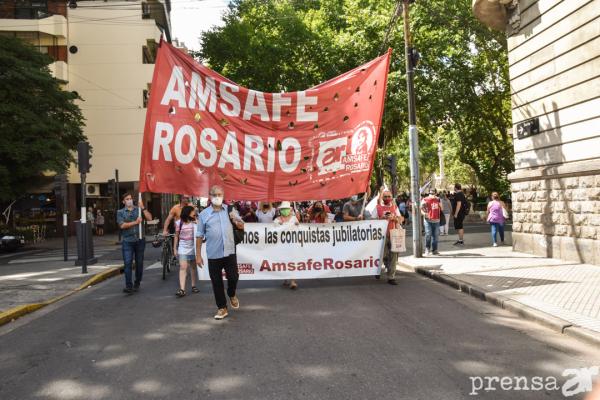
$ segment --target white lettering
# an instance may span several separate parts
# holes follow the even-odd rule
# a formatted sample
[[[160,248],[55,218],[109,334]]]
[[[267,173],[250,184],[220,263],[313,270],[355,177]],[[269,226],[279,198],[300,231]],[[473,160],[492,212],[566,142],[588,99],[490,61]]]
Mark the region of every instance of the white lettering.
[[[193,161],[196,150],[196,141],[197,143],[196,135],[194,130],[191,126],[187,125],[183,125],[178,131],[175,140],[175,154],[177,161],[183,164],[188,164]],[[189,147],[186,153],[183,152],[183,142],[186,137],[189,137]]]
[[[185,98],[185,90],[183,72],[182,68],[178,66],[173,66],[172,73],[170,79],[161,101],[161,105],[168,105],[172,100],[176,100],[178,102],[178,106],[184,108],[186,107]]]
[[[317,105],[318,98],[314,96],[306,96],[306,91],[298,91],[297,94],[297,121],[318,121],[318,112],[306,112],[306,105]]]
[[[216,131],[211,128],[204,128],[200,135],[200,147],[205,151],[201,152],[198,152],[198,159],[201,165],[205,167],[210,167],[214,165],[216,161],[217,157],[217,150],[215,145],[213,142],[217,140],[218,136]],[[206,156],[204,152],[208,152],[208,157]]]
[[[167,161],[172,161],[171,151],[170,150],[169,145],[173,139],[174,135],[174,129],[172,125],[168,123],[160,122],[156,123],[155,131],[153,149],[152,160],[159,160],[159,153],[162,148],[163,158]],[[167,136],[163,136],[163,132],[165,132]]]
[[[267,140],[268,147],[267,160],[267,171],[270,172],[274,172],[275,166],[275,138],[270,136]]]
[[[240,159],[238,147],[237,137],[235,132],[229,131],[227,134],[219,162],[218,167],[223,169],[227,163],[232,163],[234,168],[238,170],[241,169],[240,164]]]
[[[245,120],[250,120],[253,114],[257,114],[261,116],[261,121],[269,121],[269,117],[263,92],[259,92],[254,90],[249,90],[247,99],[246,100],[244,113],[243,118]]]
[[[261,155],[264,149],[264,145],[261,137],[253,135],[245,135],[244,152],[244,157],[243,170],[250,170],[253,159],[255,163],[257,172],[258,171],[264,172],[264,166],[263,161]]]
[[[281,150],[279,153],[279,163],[282,171],[289,173],[293,172],[297,167],[300,161],[301,155],[301,148],[300,144],[298,140],[294,138],[285,138],[281,143]],[[293,159],[289,164],[287,161],[287,149],[293,148]]]
[[[192,73],[192,78],[190,88],[189,108],[194,109],[198,100],[198,109],[205,112],[207,104],[209,112],[214,113],[216,109],[217,100],[216,99],[216,86],[214,78],[206,76],[205,85],[203,85],[201,76],[196,73]]]
[[[220,108],[224,115],[232,117],[239,117],[241,109],[240,103],[239,99],[232,93],[239,92],[239,87],[235,85],[231,84],[227,82],[220,82],[220,91],[222,100],[228,104],[229,104],[230,108],[228,108],[225,104],[221,104]]]
[[[273,121],[281,121],[281,110],[282,106],[291,106],[292,102],[292,99],[288,97],[283,97],[283,94],[279,93],[273,93],[272,118]]]

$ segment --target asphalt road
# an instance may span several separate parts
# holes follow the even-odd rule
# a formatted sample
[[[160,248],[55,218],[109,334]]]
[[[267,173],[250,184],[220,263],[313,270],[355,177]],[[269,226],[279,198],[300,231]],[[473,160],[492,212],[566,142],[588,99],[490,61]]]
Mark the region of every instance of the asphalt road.
[[[242,308],[223,321],[212,320],[215,307],[208,283],[203,284],[201,293],[178,299],[174,297],[176,274],[162,282],[159,268],[146,271],[141,293],[129,296],[122,294],[123,278],[115,278],[48,308],[0,328],[0,395],[1,399],[145,399],[152,398],[185,399],[463,399],[564,399],[560,390],[502,391],[497,383],[495,391],[474,390],[472,376],[541,378],[555,376],[560,386],[565,380],[562,370],[600,365],[600,355],[586,345],[555,333],[437,283],[410,273],[401,273],[397,288],[369,277],[301,282],[299,291],[284,290],[278,282],[242,282],[239,294]]]

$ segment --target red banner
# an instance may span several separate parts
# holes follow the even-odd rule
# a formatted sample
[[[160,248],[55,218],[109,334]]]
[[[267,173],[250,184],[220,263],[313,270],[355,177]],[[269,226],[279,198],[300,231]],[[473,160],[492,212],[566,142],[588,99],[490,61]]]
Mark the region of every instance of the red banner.
[[[304,91],[285,93],[266,93],[243,88],[204,66],[166,42],[162,42],[157,56],[145,126],[140,173],[140,190],[144,192],[183,193],[207,197],[210,186],[217,184],[223,186],[227,199],[283,201],[342,198],[365,191],[369,181],[383,112],[390,52],[331,80]]]

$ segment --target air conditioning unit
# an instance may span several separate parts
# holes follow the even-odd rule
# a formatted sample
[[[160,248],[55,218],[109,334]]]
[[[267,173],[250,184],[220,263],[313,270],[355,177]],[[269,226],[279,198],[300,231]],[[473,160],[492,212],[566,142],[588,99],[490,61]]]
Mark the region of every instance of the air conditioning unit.
[[[100,196],[100,184],[86,184],[86,195],[89,196]]]

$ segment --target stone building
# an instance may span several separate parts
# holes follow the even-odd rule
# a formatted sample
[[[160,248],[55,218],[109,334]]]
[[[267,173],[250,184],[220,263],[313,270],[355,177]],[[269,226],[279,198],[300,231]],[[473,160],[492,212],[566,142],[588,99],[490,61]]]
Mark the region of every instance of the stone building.
[[[515,172],[509,175],[512,187],[514,215],[513,238],[515,250],[551,257],[600,265],[600,0],[473,0],[473,10],[478,19],[491,28],[507,32],[515,158]]]

